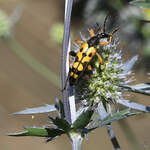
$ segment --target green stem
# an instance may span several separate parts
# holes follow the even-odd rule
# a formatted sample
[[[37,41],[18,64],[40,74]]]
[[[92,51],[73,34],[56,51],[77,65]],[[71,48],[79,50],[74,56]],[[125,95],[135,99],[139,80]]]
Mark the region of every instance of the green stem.
[[[81,135],[81,133],[73,132],[74,133],[70,133],[70,138],[72,142],[72,150],[81,150],[83,138]]]
[[[43,77],[47,80],[51,82],[55,87],[60,88],[61,80],[60,82],[60,77],[48,68],[46,67],[42,64],[33,56],[24,48],[15,40],[12,38],[8,40],[8,43],[14,53],[20,58],[34,70],[37,72]]]

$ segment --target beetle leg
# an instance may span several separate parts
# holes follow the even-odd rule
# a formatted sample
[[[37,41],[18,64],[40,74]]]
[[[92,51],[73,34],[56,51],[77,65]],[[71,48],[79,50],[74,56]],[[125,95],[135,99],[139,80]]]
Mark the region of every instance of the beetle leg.
[[[75,57],[76,56],[76,52],[75,51],[71,51],[70,50],[69,55]]]
[[[87,74],[85,74],[85,78],[89,79],[91,77]]]
[[[88,70],[91,71],[92,70],[92,66],[90,65],[88,65]]]
[[[111,44],[112,40],[112,38],[113,34],[109,34],[109,40],[107,41],[101,41],[100,40],[99,45],[106,46],[110,44]]]
[[[110,44],[110,41],[107,42],[101,41],[100,40],[99,45],[106,46]]]
[[[99,60],[101,65],[105,64],[104,63],[102,58],[96,51],[96,54]]]
[[[112,40],[113,34],[119,30],[119,27],[115,29],[109,34],[109,41],[108,42],[102,41],[99,42],[100,45],[106,46],[110,44],[111,44]]]
[[[71,61],[71,56],[75,57],[76,56],[76,52],[72,51],[70,51],[69,54],[69,69],[70,71]],[[62,90],[63,91],[66,89],[67,83],[69,79],[69,72],[68,74],[67,79],[66,79],[64,87]]]
[[[76,52],[72,51],[70,51],[69,54],[69,68],[71,64],[71,56],[75,57],[76,56]]]
[[[110,34],[109,36],[109,40],[107,41],[101,41],[100,40],[99,45],[106,46],[110,44],[111,44],[112,40],[112,38],[113,34]]]
[[[80,45],[82,45],[84,42],[80,40],[75,40],[76,43]]]
[[[89,29],[90,37],[94,37],[95,36],[94,29],[92,28]]]

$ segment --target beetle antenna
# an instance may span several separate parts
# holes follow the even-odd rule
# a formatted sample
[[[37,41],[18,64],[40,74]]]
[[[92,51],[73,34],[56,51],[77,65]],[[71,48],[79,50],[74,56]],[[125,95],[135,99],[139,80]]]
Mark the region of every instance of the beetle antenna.
[[[98,23],[96,23],[97,27],[97,31],[95,32],[99,33],[100,32],[102,28],[101,27]]]
[[[105,18],[103,26],[103,31],[105,34],[106,29],[105,31],[106,27],[106,22],[109,16],[110,16],[109,12]]]
[[[120,27],[118,27],[112,31],[111,34],[112,35],[120,29]]]

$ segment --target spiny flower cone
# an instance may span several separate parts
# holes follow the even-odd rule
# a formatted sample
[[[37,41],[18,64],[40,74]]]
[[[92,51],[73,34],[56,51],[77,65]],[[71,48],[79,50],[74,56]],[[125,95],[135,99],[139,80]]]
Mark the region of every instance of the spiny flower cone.
[[[132,73],[128,67],[126,67],[126,63],[123,63],[122,57],[121,50],[118,50],[118,42],[115,41],[115,38],[114,41],[110,44],[106,46],[97,46],[97,50],[98,54],[102,57],[104,63],[105,64],[101,65],[97,57],[95,56],[90,63],[92,66],[92,71],[91,75],[87,78],[83,75],[82,79],[80,80],[78,85],[76,87],[76,96],[78,99],[82,99],[83,104],[86,105],[97,104],[101,102],[106,106],[107,103],[115,103],[117,100],[122,99],[123,95],[123,91],[120,85],[123,85],[131,81],[127,80],[127,76]]]

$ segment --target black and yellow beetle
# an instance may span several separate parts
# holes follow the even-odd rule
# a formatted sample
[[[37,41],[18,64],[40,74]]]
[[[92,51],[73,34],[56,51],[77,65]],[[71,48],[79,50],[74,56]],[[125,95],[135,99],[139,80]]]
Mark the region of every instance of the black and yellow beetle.
[[[79,49],[76,54],[74,51],[70,51],[69,55],[70,55],[76,58],[72,65],[69,69],[69,73],[67,79],[69,82],[70,86],[71,86],[75,85],[86,69],[90,71],[92,71],[92,68],[90,64],[91,61],[95,55],[97,56],[99,60],[101,65],[104,64],[103,60],[100,54],[98,53],[97,52],[97,46],[99,45],[103,46],[107,46],[107,45],[111,44],[113,35],[119,28],[117,28],[110,33],[106,33],[105,31],[105,27],[106,21],[108,17],[109,16],[106,16],[103,27],[103,31],[102,32],[100,26],[99,26],[97,31],[96,32],[94,28],[90,28],[89,30],[90,38],[85,42],[80,40],[76,40],[75,42],[80,45],[80,49]],[[66,88],[66,84],[65,86],[64,90]]]

